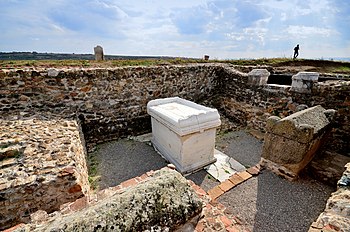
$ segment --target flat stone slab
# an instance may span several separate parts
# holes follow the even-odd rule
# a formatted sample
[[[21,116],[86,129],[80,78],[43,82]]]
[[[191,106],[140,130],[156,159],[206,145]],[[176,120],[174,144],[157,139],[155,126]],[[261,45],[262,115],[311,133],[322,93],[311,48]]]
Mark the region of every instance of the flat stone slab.
[[[233,175],[238,172],[240,172],[246,170],[244,166],[234,159],[219,151],[215,149],[214,153],[214,157],[218,160],[216,162],[206,167],[205,170],[212,176],[216,179],[221,182],[223,182],[228,179]]]

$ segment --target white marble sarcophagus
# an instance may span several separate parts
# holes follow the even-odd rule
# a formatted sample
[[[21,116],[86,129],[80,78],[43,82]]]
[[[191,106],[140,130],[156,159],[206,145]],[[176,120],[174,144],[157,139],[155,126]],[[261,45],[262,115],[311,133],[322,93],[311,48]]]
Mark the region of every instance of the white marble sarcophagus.
[[[220,117],[217,110],[200,105],[193,102],[176,97],[171,98],[151,100],[147,105],[147,112],[151,115],[152,127],[152,142],[156,149],[183,174],[192,172],[198,170],[203,167],[215,162],[214,153],[216,129],[221,124]]]

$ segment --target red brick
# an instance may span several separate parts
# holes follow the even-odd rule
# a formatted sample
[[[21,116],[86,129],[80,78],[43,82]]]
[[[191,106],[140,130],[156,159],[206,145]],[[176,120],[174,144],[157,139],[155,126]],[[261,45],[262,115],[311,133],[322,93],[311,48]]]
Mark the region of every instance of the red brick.
[[[226,227],[226,231],[229,232],[240,232],[241,231],[238,227],[232,226],[228,227]]]
[[[196,185],[194,185],[192,186],[195,191],[198,195],[203,196],[207,194],[202,188]]]
[[[70,205],[70,209],[73,211],[77,211],[82,209],[86,207],[88,202],[87,203],[87,198],[85,197],[81,197],[83,198],[78,199],[73,203]]]
[[[144,174],[142,175],[138,177],[137,176],[138,181],[142,181],[148,178],[149,176],[146,174]]]
[[[242,171],[244,172],[240,172],[236,174],[238,175],[242,178],[244,179],[242,180],[247,180],[252,177],[252,175],[246,171]]]
[[[151,176],[153,176],[154,172],[152,169],[151,171],[147,172],[146,171],[146,175],[150,177]]]
[[[205,219],[208,225],[213,225],[216,221],[213,217],[209,217]]]
[[[18,224],[14,226],[3,231],[4,232],[11,232],[15,230],[20,228],[26,224],[23,223],[19,223],[21,224]]]
[[[130,179],[121,183],[120,185],[124,188],[131,187],[129,186],[134,186],[138,183],[135,178],[131,179]]]
[[[208,193],[208,194],[212,200],[214,200],[220,196],[225,192],[222,190],[217,186],[215,186],[215,187],[209,190]]]
[[[121,185],[118,185],[110,188],[114,191],[117,191],[123,188],[122,187]]]
[[[219,188],[225,192],[229,191],[229,190],[235,186],[231,181],[227,180],[223,182],[219,185]]]
[[[233,222],[228,218],[224,215],[222,216],[220,216],[220,220],[224,223],[225,227],[227,227],[233,224]]]
[[[81,192],[82,189],[80,185],[77,184],[73,186],[67,191],[70,193],[74,193]]]
[[[235,186],[243,182],[244,180],[243,178],[236,174],[232,175],[229,179],[229,181],[231,181],[234,185]]]
[[[224,211],[226,208],[223,204],[219,203],[218,202],[217,209]]]
[[[254,176],[258,175],[260,171],[256,166],[254,166],[247,169],[247,171],[248,173]]]
[[[204,224],[203,220],[202,220],[198,222],[195,228],[196,231],[201,232],[204,230]]]

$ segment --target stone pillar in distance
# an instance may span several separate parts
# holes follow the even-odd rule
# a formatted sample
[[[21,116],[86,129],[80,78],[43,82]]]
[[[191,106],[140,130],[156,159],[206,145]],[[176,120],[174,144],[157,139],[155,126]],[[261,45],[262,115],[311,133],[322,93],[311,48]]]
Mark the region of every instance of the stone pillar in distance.
[[[104,56],[103,49],[101,46],[97,45],[98,46],[94,47],[95,59],[96,61],[100,61],[104,60]]]

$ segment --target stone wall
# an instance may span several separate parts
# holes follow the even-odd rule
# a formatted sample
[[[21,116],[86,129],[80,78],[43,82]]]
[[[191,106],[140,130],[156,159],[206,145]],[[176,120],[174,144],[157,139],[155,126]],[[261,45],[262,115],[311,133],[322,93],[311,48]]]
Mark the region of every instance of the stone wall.
[[[211,96],[214,92],[214,88],[217,78],[216,73],[217,65],[188,65],[184,66],[131,67],[107,69],[71,69],[57,70],[53,69],[43,70],[0,70],[0,110],[4,119],[15,115],[19,118],[39,113],[52,114],[62,117],[73,117],[78,116],[82,123],[86,141],[90,144],[114,139],[123,136],[150,131],[150,118],[147,114],[146,109],[147,102],[153,99],[176,96],[198,102]]]
[[[338,188],[336,192],[332,193],[331,197],[327,201],[326,207],[323,213],[321,213],[317,220],[311,225],[309,232],[335,231],[350,231],[350,199],[349,201],[350,195],[350,163],[348,163],[342,177],[338,182]]]
[[[153,99],[176,96],[218,108],[219,112],[239,126],[250,127],[264,131],[267,118],[274,115],[284,117],[295,112],[304,105],[311,106],[320,105],[327,109],[332,108],[338,111],[335,119],[334,130],[324,149],[349,156],[350,124],[350,81],[340,80],[328,81],[314,84],[310,93],[291,92],[289,86],[268,85],[256,86],[249,85],[247,81],[248,75],[237,71],[226,65],[201,64],[196,65],[140,67],[128,67],[108,69],[57,69],[26,70],[6,69],[0,70],[0,127],[1,133],[0,144],[1,154],[0,190],[1,226],[11,226],[6,222],[18,220],[26,221],[30,213],[40,208],[49,212],[56,209],[66,201],[71,201],[87,193],[88,189],[84,144],[78,123],[81,123],[85,138],[92,148],[94,144],[129,135],[145,133],[151,130],[150,119],[146,111],[147,102]]]
[[[350,157],[349,136],[350,100],[350,81],[336,80],[316,83],[313,87],[311,93],[302,93],[290,91],[290,86],[267,85],[253,86],[248,84],[248,75],[237,71],[228,65],[216,64],[199,64],[191,65],[140,67],[128,67],[105,69],[65,69],[59,70],[53,69],[31,70],[0,70],[0,109],[2,118],[7,118],[15,116],[19,118],[33,115],[39,113],[51,114],[66,118],[80,117],[86,141],[91,145],[101,142],[132,134],[138,134],[150,131],[150,118],[146,112],[147,102],[153,99],[176,96],[200,103],[205,102],[218,108],[221,113],[240,126],[247,126],[264,131],[266,119],[273,115],[284,117],[295,112],[298,106],[304,104],[310,107],[320,105],[326,109],[331,108],[338,110],[335,120],[335,132],[329,140],[327,147],[331,150]]]
[[[29,220],[30,214],[40,209],[48,212],[52,212],[59,209],[60,205],[74,200],[87,194],[89,190],[86,162],[86,152],[83,139],[80,128],[77,122],[73,120],[49,120],[41,118],[23,120],[0,120],[0,229],[6,228],[19,222],[25,222]]]
[[[333,109],[337,110],[333,127],[334,129],[325,146],[327,150],[338,153],[343,155],[350,156],[350,144],[347,142],[350,141],[350,81],[340,80],[334,80],[316,83],[312,88],[311,93],[302,93],[291,91],[291,86],[268,85],[254,86],[247,84],[248,78],[247,74],[236,71],[222,68],[220,73],[217,74],[219,78],[217,85],[219,99],[214,102],[215,107],[223,114],[231,120],[243,126],[251,127],[260,130],[264,132],[268,116],[278,116],[282,118],[294,113],[301,107],[305,106],[310,107],[320,105],[326,109]]]

